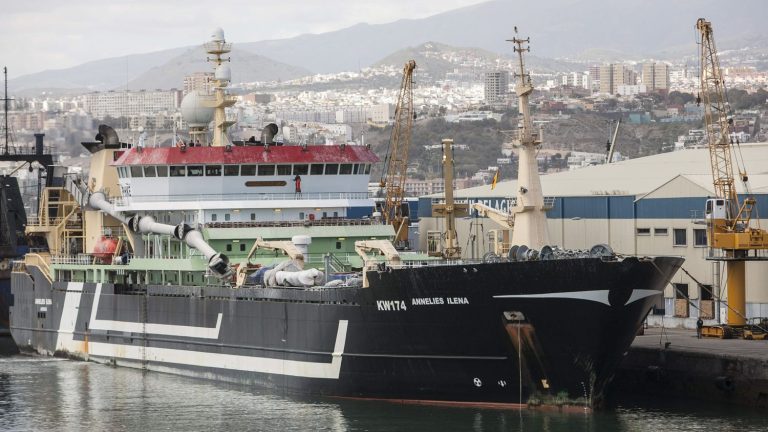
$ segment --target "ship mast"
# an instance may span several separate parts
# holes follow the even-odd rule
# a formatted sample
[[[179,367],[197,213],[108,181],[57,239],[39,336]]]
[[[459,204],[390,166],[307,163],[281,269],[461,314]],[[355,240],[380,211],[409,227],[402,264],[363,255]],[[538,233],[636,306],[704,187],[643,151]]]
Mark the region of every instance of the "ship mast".
[[[546,219],[546,213],[536,157],[536,148],[542,144],[541,131],[534,131],[530,113],[529,96],[533,90],[530,74],[526,72],[524,64],[523,53],[531,51],[529,45],[530,38],[523,39],[515,37],[508,41],[515,44],[514,51],[518,53],[519,63],[519,71],[514,74],[518,79],[515,90],[519,101],[519,113],[521,119],[518,125],[518,129],[513,138],[513,143],[519,150],[518,187],[516,205],[511,209],[515,216],[515,223],[513,231],[512,244],[526,246],[533,249],[539,249],[545,245],[549,244],[549,238]]]
[[[236,99],[225,93],[225,90],[231,80],[231,68],[223,62],[229,62],[231,58],[222,56],[231,52],[232,44],[225,41],[223,30],[218,28],[213,31],[210,41],[204,44],[205,51],[214,57],[205,59],[215,64],[214,71],[214,100],[204,105],[214,108],[214,126],[212,146],[232,146],[226,132],[229,127],[236,122],[226,120],[226,115],[225,108],[235,105]]]
[[[7,155],[9,154],[9,128],[8,121],[9,101],[12,100],[8,98],[7,66],[3,68],[4,76],[4,81],[5,91],[3,101],[4,101],[5,135],[5,143],[4,154]]]

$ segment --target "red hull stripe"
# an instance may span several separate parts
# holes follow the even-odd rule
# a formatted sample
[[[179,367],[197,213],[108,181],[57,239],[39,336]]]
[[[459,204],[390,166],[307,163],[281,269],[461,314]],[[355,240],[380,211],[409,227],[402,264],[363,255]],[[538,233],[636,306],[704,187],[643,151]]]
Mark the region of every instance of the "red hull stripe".
[[[379,161],[378,157],[366,146],[352,145],[341,147],[337,145],[331,146],[308,146],[306,150],[299,146],[270,146],[268,150],[261,146],[233,146],[229,152],[223,147],[190,147],[185,150],[175,147],[145,148],[140,152],[133,147],[112,164],[116,166],[135,165],[175,165],[204,164],[248,164],[295,163],[374,163]]]
[[[405,399],[374,398],[359,397],[332,396],[333,398],[338,399],[368,401],[376,401],[400,404],[436,406],[464,408],[493,409],[502,410],[515,410],[530,409],[540,411],[552,411],[566,413],[591,413],[592,409],[586,406],[572,405],[532,405],[516,403],[490,402],[449,401],[435,400]]]

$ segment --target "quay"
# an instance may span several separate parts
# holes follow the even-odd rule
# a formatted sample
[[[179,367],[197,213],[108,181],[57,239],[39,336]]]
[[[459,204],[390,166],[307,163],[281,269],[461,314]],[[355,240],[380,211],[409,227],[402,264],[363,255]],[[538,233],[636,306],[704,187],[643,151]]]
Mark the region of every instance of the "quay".
[[[622,361],[611,387],[611,393],[615,396],[622,392],[654,396],[675,397],[713,401],[759,408],[768,408],[768,340],[697,338],[695,330],[653,327],[645,329],[643,335],[638,335]]]

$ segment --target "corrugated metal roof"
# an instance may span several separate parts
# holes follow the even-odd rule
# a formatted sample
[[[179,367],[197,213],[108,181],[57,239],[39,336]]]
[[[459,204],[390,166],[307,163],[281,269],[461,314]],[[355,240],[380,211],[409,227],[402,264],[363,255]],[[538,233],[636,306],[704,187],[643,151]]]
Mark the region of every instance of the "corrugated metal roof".
[[[183,151],[177,147],[144,148],[140,153],[136,147],[125,152],[113,165],[117,166],[128,165],[177,165],[200,164],[258,164],[281,163],[348,163],[363,162],[374,163],[380,161],[372,150],[366,146],[353,145],[337,146],[307,146],[305,150],[300,146],[271,146],[267,149],[263,146],[231,146],[231,151],[227,151],[225,147],[189,147]]]
[[[592,166],[572,171],[555,173],[541,176],[543,192],[545,196],[633,195],[637,196],[650,192],[679,175],[684,175],[707,189],[712,190],[712,178],[709,151],[705,149],[692,149],[633,159],[607,165]],[[740,163],[743,157],[753,193],[768,193],[768,143],[741,144],[741,155],[737,157]],[[489,185],[457,190],[454,194],[455,198],[478,197],[492,198],[516,196],[517,181],[505,181],[501,180],[493,191]],[[733,157],[735,174],[739,176],[736,166],[737,155]],[[744,192],[738,179],[737,184],[739,192]],[[441,193],[429,197],[442,197]]]

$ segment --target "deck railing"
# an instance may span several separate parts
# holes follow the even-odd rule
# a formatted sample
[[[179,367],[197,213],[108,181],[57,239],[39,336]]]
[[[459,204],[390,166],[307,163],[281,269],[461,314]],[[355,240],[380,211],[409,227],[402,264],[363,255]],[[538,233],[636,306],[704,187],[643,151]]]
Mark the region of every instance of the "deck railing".
[[[317,192],[315,193],[279,193],[225,194],[196,194],[174,195],[135,195],[124,197],[111,198],[110,201],[116,206],[126,206],[134,203],[155,202],[199,202],[222,201],[265,201],[288,200],[319,200],[342,199],[369,199],[369,192]]]

